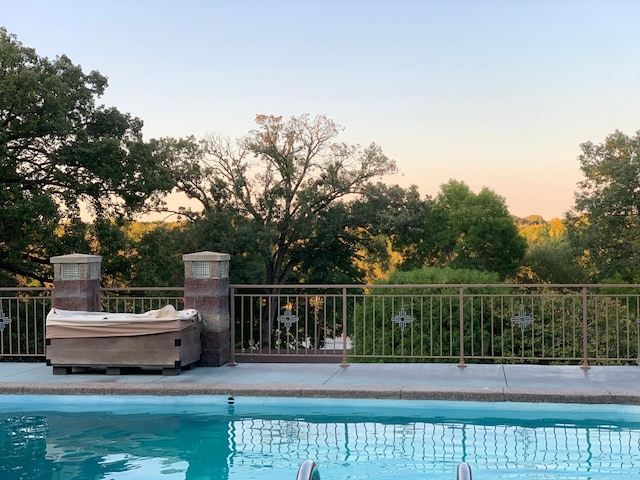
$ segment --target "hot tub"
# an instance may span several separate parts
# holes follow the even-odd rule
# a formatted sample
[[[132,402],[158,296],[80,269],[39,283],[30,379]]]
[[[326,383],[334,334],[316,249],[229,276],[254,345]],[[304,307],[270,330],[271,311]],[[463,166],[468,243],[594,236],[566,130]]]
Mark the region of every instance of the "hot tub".
[[[73,311],[54,308],[48,313],[46,321],[46,352],[47,364],[53,367],[53,375],[68,374],[75,370],[98,369],[106,369],[106,374],[120,374],[123,369],[140,369],[149,368],[162,370],[163,375],[178,375],[182,368],[189,368],[200,360],[201,348],[200,335],[201,327],[198,311],[193,309],[176,311],[173,306],[168,305],[160,309],[138,314]]]

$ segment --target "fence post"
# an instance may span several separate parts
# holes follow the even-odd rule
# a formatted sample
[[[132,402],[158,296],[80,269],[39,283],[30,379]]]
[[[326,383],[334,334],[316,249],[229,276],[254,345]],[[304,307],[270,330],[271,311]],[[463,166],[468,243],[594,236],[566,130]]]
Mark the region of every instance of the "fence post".
[[[587,312],[588,314],[587,301],[588,300],[587,293],[587,287],[583,285],[582,290],[582,307],[583,329],[583,360],[581,366],[582,369],[590,369],[588,358],[588,319]]]
[[[231,366],[236,366],[237,364],[235,360],[235,317],[236,319],[235,310],[235,301],[234,296],[235,290],[232,286],[229,291],[230,303],[230,319],[229,323],[230,327],[230,353],[228,365]]]
[[[229,254],[206,251],[182,255],[185,266],[185,308],[195,309],[199,311],[202,321],[201,341],[202,349],[200,366],[221,366],[229,362],[230,347],[229,278]]]
[[[342,309],[343,313],[342,324],[342,358],[341,367],[348,367],[349,365],[347,361],[347,288],[343,286],[342,291]]]
[[[52,293],[52,307],[64,310],[79,311],[101,311],[99,298],[100,286],[101,264],[102,256],[74,253],[66,255],[51,257],[50,261],[54,268],[54,289]]]
[[[460,337],[460,358],[459,362],[458,367],[462,368],[466,367],[464,356],[464,287],[459,287],[459,315]]]

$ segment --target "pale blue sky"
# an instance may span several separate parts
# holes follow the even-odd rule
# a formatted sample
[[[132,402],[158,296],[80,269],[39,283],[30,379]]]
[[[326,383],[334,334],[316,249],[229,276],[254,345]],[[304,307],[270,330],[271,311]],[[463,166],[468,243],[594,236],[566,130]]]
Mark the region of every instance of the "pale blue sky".
[[[397,163],[401,173],[384,181],[403,185],[416,184],[423,195],[437,195],[440,185],[453,178],[465,182],[476,192],[485,185],[506,199],[510,212],[520,216],[539,214],[547,219],[563,215],[572,205],[579,175],[579,144],[586,141],[600,142],[617,128],[630,135],[640,129],[640,2],[635,0],[441,1],[396,0],[288,1],[138,1],[0,0],[0,23],[43,56],[67,55],[87,71],[96,69],[108,77],[110,86],[102,101],[145,120],[145,137],[203,135],[214,132],[239,138],[254,127],[255,114],[325,114],[346,128],[340,140],[366,145],[374,140]]]

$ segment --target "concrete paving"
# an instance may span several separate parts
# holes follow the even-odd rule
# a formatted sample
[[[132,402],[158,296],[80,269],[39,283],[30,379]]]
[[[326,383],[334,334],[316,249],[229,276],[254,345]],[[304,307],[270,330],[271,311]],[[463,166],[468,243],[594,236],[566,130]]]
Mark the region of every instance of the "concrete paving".
[[[584,370],[578,366],[488,365],[471,365],[461,368],[454,364],[352,364],[345,368],[335,364],[301,364],[249,363],[213,368],[201,367],[183,371],[179,376],[162,376],[160,372],[142,371],[120,375],[106,375],[104,371],[53,376],[52,369],[43,363],[0,363],[0,394],[187,395],[235,395],[334,398],[436,399],[445,400],[506,401],[619,404],[640,405],[640,368],[633,366],[593,367]]]

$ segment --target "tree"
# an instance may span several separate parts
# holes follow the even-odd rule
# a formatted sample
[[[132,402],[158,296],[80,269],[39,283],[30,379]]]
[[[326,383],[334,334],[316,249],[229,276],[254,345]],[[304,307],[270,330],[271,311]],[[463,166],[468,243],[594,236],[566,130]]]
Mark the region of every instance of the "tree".
[[[515,218],[520,234],[527,240],[528,249],[517,277],[518,283],[579,283],[585,280],[583,270],[576,261],[573,249],[567,237],[567,229],[562,220],[558,218],[554,218],[547,222],[541,216],[531,215],[525,218]]]
[[[133,286],[143,287],[148,286],[163,287],[161,286],[179,287],[184,285],[184,264],[182,257],[183,253],[196,250],[185,250],[185,230],[189,223],[179,221],[170,223],[158,222],[160,223],[144,224],[147,230],[142,232],[138,238],[133,238],[134,251],[130,257],[131,265],[131,277],[127,284]],[[128,228],[133,229],[138,224],[132,223]]]
[[[244,138],[234,141],[218,135],[211,135],[203,141],[200,152],[176,168],[179,190],[202,203],[206,215],[232,214],[230,221],[250,226],[263,243],[264,253],[265,281],[270,284],[282,284],[301,274],[300,269],[319,248],[326,250],[328,243],[320,238],[331,219],[340,212],[333,208],[341,201],[362,195],[371,179],[395,171],[395,163],[386,157],[378,145],[372,144],[363,148],[358,145],[348,145],[334,141],[343,128],[325,116],[311,117],[304,115],[286,120],[278,116],[257,115],[256,122],[259,127]],[[340,224],[333,220],[332,227]]]
[[[397,265],[399,269],[404,271],[422,268],[431,259],[436,255],[437,248],[435,236],[426,231],[434,224],[433,200],[429,197],[421,198],[415,185],[405,190],[397,186],[381,190],[375,209],[381,213],[381,223],[386,224],[392,251],[399,252],[401,259]]]
[[[364,270],[360,268],[355,260],[360,257],[359,250],[366,240],[367,233],[361,229],[361,220],[353,217],[353,203],[337,203],[319,212],[312,233],[303,244],[296,245],[291,254],[298,259],[299,267],[293,270],[292,278],[301,283],[314,284],[330,284],[363,283],[365,276]]]
[[[562,239],[551,239],[545,242],[536,243],[530,247],[523,261],[523,270],[526,270],[527,276],[524,271],[519,277],[519,280],[524,283],[546,283],[567,284],[580,283],[584,281],[584,271],[575,260],[574,251],[567,238]]]
[[[578,184],[573,211],[568,213],[566,221],[570,240],[588,273],[591,281],[612,280],[630,282],[640,282],[640,131],[633,136],[628,136],[620,131],[616,131],[598,145],[588,142],[581,145],[582,152],[578,159],[585,179]]]
[[[526,240],[519,234],[513,218],[508,212],[504,200],[486,187],[475,195],[464,182],[452,180],[443,186],[434,200],[426,199],[420,203],[415,201],[417,217],[402,230],[394,241],[394,245],[402,247],[404,256],[410,253],[401,267],[406,270],[423,266],[447,266],[454,268],[477,270],[497,273],[503,278],[516,272],[526,251]]]
[[[266,284],[266,267],[270,252],[270,246],[268,242],[270,235],[267,229],[259,226],[250,218],[236,216],[234,212],[221,209],[205,210],[203,215],[186,225],[183,247],[188,251],[217,251],[228,253],[231,257],[230,282],[240,284]]]
[[[441,252],[441,259],[448,258],[447,265],[456,268],[483,270],[497,273],[503,278],[516,272],[526,252],[527,244],[525,239],[519,234],[513,218],[509,213],[503,199],[487,188],[484,188],[476,195],[462,182],[451,181],[443,186],[436,200],[436,211],[440,211],[440,216],[445,220],[443,229],[438,232],[441,239],[438,243],[445,248]]]
[[[387,185],[379,182],[368,186],[364,191],[362,197],[351,205],[352,212],[358,232],[359,257],[356,262],[365,275],[365,281],[370,283],[386,275],[400,264],[405,265],[416,251],[422,247],[420,239],[411,235],[415,232],[413,226],[420,223],[423,203],[420,197],[415,184],[405,189],[397,185]]]
[[[76,222],[83,208],[97,217],[126,214],[141,208],[146,202],[155,200],[154,193],[172,190],[172,180],[168,173],[169,153],[161,141],[144,142],[142,138],[142,121],[111,107],[95,104],[107,87],[107,79],[95,70],[86,74],[65,55],[52,60],[40,56],[32,49],[26,47],[4,29],[0,28],[0,179],[0,269],[15,275],[23,275],[42,282],[51,281],[47,246],[55,236],[61,222]]]

